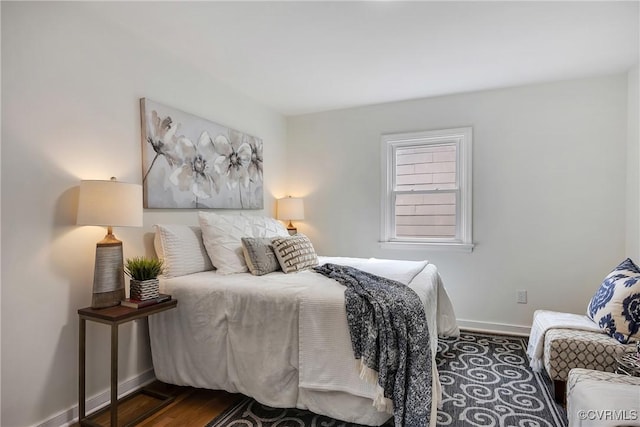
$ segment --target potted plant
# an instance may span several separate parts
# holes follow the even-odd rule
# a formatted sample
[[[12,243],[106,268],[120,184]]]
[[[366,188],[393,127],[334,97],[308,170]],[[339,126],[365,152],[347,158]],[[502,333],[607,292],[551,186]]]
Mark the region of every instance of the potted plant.
[[[124,271],[130,278],[130,298],[142,301],[150,299],[159,297],[159,281],[157,277],[163,272],[163,261],[156,258],[136,257],[126,259],[124,267]]]

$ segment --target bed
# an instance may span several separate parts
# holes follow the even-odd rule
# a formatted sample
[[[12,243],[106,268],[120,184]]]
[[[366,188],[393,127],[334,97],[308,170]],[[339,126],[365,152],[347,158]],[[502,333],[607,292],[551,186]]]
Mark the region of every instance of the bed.
[[[377,426],[390,419],[391,413],[377,411],[372,405],[376,390],[375,385],[360,378],[353,355],[345,310],[344,286],[311,270],[286,274],[280,271],[258,276],[248,273],[222,274],[215,270],[176,275],[161,280],[161,291],[170,294],[179,301],[177,309],[151,316],[149,322],[152,357],[156,377],[163,382],[209,389],[218,389],[245,394],[266,405],[275,407],[307,409],[317,413],[348,422]],[[415,291],[424,305],[430,340],[432,363],[432,390],[431,425],[435,425],[435,413],[442,394],[434,361],[438,335],[455,336],[459,334],[452,305],[446,293],[436,267],[427,262],[335,257],[317,257],[320,264],[329,263],[350,266],[404,283]],[[162,256],[169,261],[165,246]]]

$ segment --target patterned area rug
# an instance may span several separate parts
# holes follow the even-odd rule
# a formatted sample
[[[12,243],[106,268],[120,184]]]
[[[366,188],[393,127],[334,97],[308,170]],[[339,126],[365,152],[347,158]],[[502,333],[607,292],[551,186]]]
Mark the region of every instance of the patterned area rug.
[[[535,373],[529,368],[526,353],[526,338],[463,332],[459,338],[440,338],[436,360],[443,389],[443,409],[438,411],[438,426],[496,426],[565,427],[567,423],[565,411],[555,403],[551,393],[550,381],[545,376]],[[357,427],[358,425],[339,421],[299,409],[277,409],[262,405],[250,398],[245,398],[209,423],[206,427],[229,427],[233,426],[262,427]],[[388,425],[393,425],[391,420]]]

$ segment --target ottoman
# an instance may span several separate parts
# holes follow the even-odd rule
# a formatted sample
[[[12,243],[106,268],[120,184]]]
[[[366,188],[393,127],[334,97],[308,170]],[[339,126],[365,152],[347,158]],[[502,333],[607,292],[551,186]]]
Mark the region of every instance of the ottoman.
[[[570,371],[567,384],[567,416],[569,423],[569,427],[585,427],[590,426],[597,427],[620,426],[640,426],[640,377],[635,377],[586,369],[577,368]]]
[[[550,329],[545,333],[543,360],[546,372],[553,381],[556,401],[562,404],[565,397],[566,383],[571,369],[576,368],[589,369],[599,371],[614,372],[616,367],[616,357],[626,352],[634,351],[635,344],[622,344],[613,338],[603,333],[568,329]]]

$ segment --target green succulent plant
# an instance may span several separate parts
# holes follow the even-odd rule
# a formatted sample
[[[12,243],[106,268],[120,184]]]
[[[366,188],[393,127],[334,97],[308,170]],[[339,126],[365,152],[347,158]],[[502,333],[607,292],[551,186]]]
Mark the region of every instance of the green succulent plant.
[[[158,275],[162,274],[164,268],[163,261],[157,258],[137,257],[127,258],[124,267],[125,273],[134,280],[143,281],[157,278]]]

